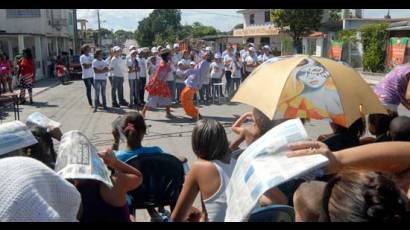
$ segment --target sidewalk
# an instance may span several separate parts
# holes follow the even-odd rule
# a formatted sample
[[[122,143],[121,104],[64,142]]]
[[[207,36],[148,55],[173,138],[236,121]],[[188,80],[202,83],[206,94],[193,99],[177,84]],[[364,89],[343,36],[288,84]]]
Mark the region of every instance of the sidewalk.
[[[33,92],[33,96],[35,96],[58,85],[60,84],[60,82],[58,78],[47,78],[43,79],[34,83]]]

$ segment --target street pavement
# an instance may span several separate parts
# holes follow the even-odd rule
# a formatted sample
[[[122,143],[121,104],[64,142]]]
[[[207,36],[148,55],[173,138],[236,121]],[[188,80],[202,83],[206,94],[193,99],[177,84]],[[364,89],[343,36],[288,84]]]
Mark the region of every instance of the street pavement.
[[[62,124],[61,131],[79,130],[85,134],[96,147],[100,150],[111,145],[112,141],[112,137],[111,133],[112,129],[111,122],[124,113],[130,111],[135,111],[124,107],[119,109],[111,108],[111,85],[107,81],[107,99],[109,110],[107,111],[100,110],[94,113],[92,108],[88,105],[85,93],[85,88],[84,83],[80,80],[72,81],[67,85],[61,85],[54,79],[47,79],[36,84],[34,91],[34,105],[22,105],[20,117],[24,122],[29,114],[38,111]],[[185,156],[191,165],[196,159],[191,147],[191,134],[194,124],[185,114],[183,110],[180,106],[174,106],[172,109],[175,119],[167,119],[165,116],[165,111],[161,109],[148,112],[146,122],[148,126],[148,130],[143,142],[143,146],[159,146],[166,152],[171,154]],[[234,135],[229,128],[236,119],[243,113],[251,110],[250,106],[226,102],[220,105],[203,105],[199,106],[200,113],[206,118],[212,118],[217,120],[225,126],[229,140],[233,139]],[[330,127],[326,121],[313,121],[305,125],[311,139],[315,139],[318,135],[323,134],[330,133]],[[124,87],[124,95],[127,101],[129,101],[129,91],[128,84],[125,80]],[[7,110],[8,115],[2,122],[12,121],[14,117],[11,110]],[[406,115],[410,115],[408,111],[401,107],[399,113]],[[140,221],[147,221],[147,214],[143,213],[139,216],[146,215]],[[195,207],[200,207],[199,197],[195,203]],[[364,79],[368,78],[374,81],[374,77],[364,76]],[[122,143],[119,148],[125,148],[124,143]],[[55,147],[58,148],[58,143],[55,143]]]

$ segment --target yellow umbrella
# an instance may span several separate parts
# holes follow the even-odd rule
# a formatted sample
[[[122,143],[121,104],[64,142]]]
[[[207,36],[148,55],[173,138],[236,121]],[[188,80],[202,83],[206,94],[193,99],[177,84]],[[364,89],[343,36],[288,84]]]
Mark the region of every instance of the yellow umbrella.
[[[388,114],[377,97],[369,86],[355,70],[347,66],[332,60],[320,57],[303,55],[295,55],[282,58],[269,60],[254,70],[251,74],[240,87],[231,101],[244,103],[256,107],[272,119],[289,118],[293,118],[298,117],[310,119],[330,119],[334,122],[345,127],[349,127],[354,122],[365,114],[372,114],[377,113]]]

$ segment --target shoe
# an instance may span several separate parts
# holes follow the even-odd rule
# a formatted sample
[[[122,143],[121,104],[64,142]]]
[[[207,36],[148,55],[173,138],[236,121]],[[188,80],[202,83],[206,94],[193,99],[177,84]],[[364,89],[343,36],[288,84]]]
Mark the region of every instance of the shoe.
[[[108,107],[104,105],[103,108],[103,110],[108,110]]]
[[[112,107],[116,108],[120,108],[120,105],[118,103],[114,103],[113,102]]]
[[[124,101],[120,102],[120,105],[123,106],[127,106],[130,104],[128,102]]]
[[[166,118],[173,119],[171,118],[175,118],[175,116],[170,113],[167,113],[166,116]]]

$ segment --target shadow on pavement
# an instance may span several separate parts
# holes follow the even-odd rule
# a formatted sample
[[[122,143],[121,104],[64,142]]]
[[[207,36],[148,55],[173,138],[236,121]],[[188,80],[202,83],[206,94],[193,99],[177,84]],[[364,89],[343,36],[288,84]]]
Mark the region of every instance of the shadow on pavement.
[[[105,112],[118,114],[122,115],[126,113],[126,111],[124,109],[120,108],[115,108],[109,107]]]
[[[28,102],[27,102],[22,105],[32,106],[38,108],[53,107],[57,107],[60,105],[52,105],[47,103],[49,102],[41,102],[33,101],[33,104],[31,104]]]

